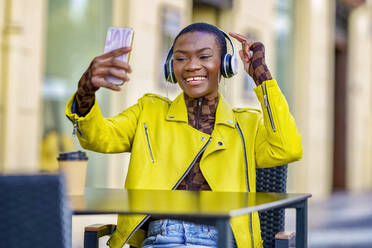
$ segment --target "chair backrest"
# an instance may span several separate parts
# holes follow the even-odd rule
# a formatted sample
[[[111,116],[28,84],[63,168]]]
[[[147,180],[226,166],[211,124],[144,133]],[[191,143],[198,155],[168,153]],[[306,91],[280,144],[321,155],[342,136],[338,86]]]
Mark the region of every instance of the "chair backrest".
[[[287,165],[280,166],[269,168],[256,169],[256,192],[273,192],[284,193],[286,192],[287,172]],[[285,220],[285,213],[284,209],[274,209],[276,210],[271,210],[259,212],[261,228],[261,232],[262,238],[264,242],[264,247],[275,247],[275,234],[281,231],[284,231]]]
[[[71,247],[71,213],[66,203],[64,189],[64,181],[62,175],[0,175],[0,239],[1,247],[48,247],[62,248]]]

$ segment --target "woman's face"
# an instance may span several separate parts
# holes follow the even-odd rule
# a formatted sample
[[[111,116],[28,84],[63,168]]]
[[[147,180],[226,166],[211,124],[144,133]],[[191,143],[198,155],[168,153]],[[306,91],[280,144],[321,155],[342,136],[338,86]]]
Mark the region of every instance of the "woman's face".
[[[178,83],[184,92],[190,97],[197,98],[205,96],[208,98],[216,97],[218,93],[218,84],[220,76],[221,53],[219,44],[218,44],[214,35],[206,32],[194,31],[196,32],[189,32],[182,35],[178,38],[174,45],[173,69]]]

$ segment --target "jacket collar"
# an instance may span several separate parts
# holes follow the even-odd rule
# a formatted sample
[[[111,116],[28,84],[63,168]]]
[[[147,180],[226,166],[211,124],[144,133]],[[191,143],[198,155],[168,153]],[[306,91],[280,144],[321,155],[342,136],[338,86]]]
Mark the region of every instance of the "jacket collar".
[[[184,97],[183,92],[170,104],[166,118],[167,121],[173,121],[184,122],[188,123],[188,118],[187,109]],[[219,101],[217,107],[215,124],[223,124],[233,128],[235,128],[235,124],[236,120],[232,108],[228,104],[219,92]]]

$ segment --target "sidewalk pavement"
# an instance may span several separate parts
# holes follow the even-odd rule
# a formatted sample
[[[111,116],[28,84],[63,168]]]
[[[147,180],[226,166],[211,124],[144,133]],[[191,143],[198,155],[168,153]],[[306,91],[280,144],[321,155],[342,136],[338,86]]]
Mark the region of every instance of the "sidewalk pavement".
[[[346,193],[335,193],[330,198],[323,202],[310,205],[308,210],[309,230],[309,238],[308,243],[310,248],[372,248],[372,192],[367,193],[360,193],[356,194]]]

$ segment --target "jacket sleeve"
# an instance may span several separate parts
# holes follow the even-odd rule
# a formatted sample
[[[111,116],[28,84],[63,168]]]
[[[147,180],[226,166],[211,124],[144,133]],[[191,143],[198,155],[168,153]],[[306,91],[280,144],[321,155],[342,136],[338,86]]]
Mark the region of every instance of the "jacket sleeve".
[[[263,113],[263,119],[259,120],[257,134],[255,142],[255,154],[257,167],[269,167],[281,165],[298,160],[302,157],[302,150],[301,137],[297,129],[295,121],[289,110],[289,108],[285,98],[278,86],[275,80],[268,80],[254,89],[262,107]]]
[[[121,113],[114,117],[108,118],[103,117],[99,108],[96,99],[93,106],[85,116],[80,116],[72,111],[72,107],[75,97],[75,93],[67,103],[65,111],[66,116],[72,121],[77,136],[82,147],[85,149],[103,153],[112,153],[127,152],[131,151],[131,148],[137,126],[137,122],[141,111],[140,104],[138,103],[130,107]]]

